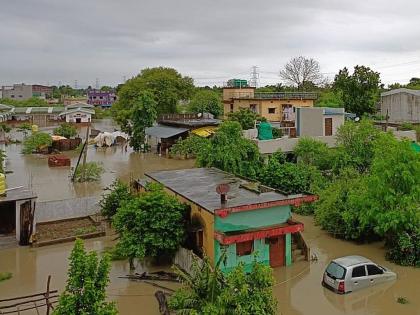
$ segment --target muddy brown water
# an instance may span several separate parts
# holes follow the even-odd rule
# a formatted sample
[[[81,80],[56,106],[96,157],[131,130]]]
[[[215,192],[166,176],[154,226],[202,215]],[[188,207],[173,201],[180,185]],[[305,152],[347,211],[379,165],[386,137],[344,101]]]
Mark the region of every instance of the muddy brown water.
[[[382,243],[358,245],[353,243],[335,239],[314,225],[311,217],[304,217],[295,215],[295,219],[305,223],[304,237],[311,248],[311,253],[319,257],[317,262],[298,262],[287,268],[277,268],[273,271],[276,283],[274,289],[274,293],[278,301],[278,314],[288,314],[292,315],[309,314],[333,315],[338,314],[395,315],[420,315],[420,269],[398,266],[384,260],[385,251]],[[131,152],[122,152],[120,148],[97,149],[89,148],[88,160],[103,161],[106,171],[100,183],[72,185],[68,179],[69,169],[49,168],[45,157],[37,156],[21,156],[19,144],[6,147],[9,161],[7,169],[15,171],[7,176],[9,187],[28,183],[32,176],[32,186],[41,200],[51,200],[98,194],[117,177],[127,180],[131,177],[141,177],[146,171],[192,167],[194,161],[165,159],[151,153],[143,154]],[[0,299],[39,292],[45,290],[47,276],[52,274],[52,288],[62,291],[65,286],[69,254],[72,248],[72,243],[36,248],[20,247],[0,250],[0,271],[8,271],[13,273],[13,278],[0,283]],[[390,283],[342,296],[329,291],[320,285],[322,274],[329,261],[333,258],[351,254],[363,255],[395,271],[398,275],[398,280]],[[121,315],[142,314],[158,315],[158,305],[153,294],[158,289],[148,284],[118,278],[129,273],[128,263],[124,261],[113,262],[110,274],[110,283],[107,291],[109,299],[115,301]],[[112,246],[115,236],[109,235],[105,237],[85,241],[87,249],[102,252],[105,247]],[[136,272],[160,270],[163,268],[137,263]],[[95,128],[112,130],[113,125],[108,122],[103,122]],[[404,305],[396,303],[398,297],[405,297],[410,302]],[[169,287],[175,288],[174,283],[164,283]],[[74,153],[71,163],[75,163],[77,157]],[[26,311],[24,314],[35,314]]]

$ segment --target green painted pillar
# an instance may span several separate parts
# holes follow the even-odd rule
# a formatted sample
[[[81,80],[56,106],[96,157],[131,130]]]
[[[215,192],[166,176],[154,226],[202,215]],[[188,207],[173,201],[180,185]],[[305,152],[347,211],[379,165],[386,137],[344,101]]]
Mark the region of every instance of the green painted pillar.
[[[286,247],[285,245],[285,250],[286,266],[290,266],[292,263],[292,249],[291,238],[291,234],[289,233],[285,235],[285,241]]]

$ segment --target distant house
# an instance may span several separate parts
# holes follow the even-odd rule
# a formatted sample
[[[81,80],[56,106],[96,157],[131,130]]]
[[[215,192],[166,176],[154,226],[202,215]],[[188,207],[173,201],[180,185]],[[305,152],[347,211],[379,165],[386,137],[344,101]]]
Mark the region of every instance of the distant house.
[[[201,114],[164,114],[159,117],[155,126],[146,128],[145,132],[147,136],[148,144],[153,146],[159,144],[159,152],[166,153],[174,143],[180,139],[184,139],[191,133],[195,134],[202,137],[208,137],[214,133],[217,127],[222,122],[219,120],[214,118],[211,114],[207,113]]]
[[[65,119],[66,122],[71,123],[90,123],[93,115],[95,114],[95,112],[92,105],[84,103],[74,103],[76,104],[72,104],[65,107],[65,110],[60,113],[59,116]]]
[[[87,99],[88,104],[94,105],[95,107],[108,108],[112,106],[112,105],[117,99],[116,93],[113,91],[105,91],[94,89],[90,89],[92,90],[88,90],[88,101]]]
[[[212,263],[216,263],[220,258],[223,252],[226,252],[226,259],[221,266],[222,270],[228,271],[241,263],[245,263],[245,268],[249,270],[254,259],[261,263],[275,267],[291,265],[294,259],[302,258],[300,238],[299,232],[303,230],[303,224],[292,220],[291,215],[291,206],[316,200],[317,196],[304,194],[286,195],[276,190],[243,179],[215,168],[196,168],[192,169],[153,172],[145,174],[149,179],[137,182],[144,188],[147,181],[155,181],[163,184],[168,193],[175,195],[179,200],[190,205],[188,238],[191,248],[200,256],[206,255]],[[221,183],[229,188],[225,190],[218,190],[223,194],[217,194],[216,189]]]
[[[52,87],[40,85],[27,85],[23,83],[21,84],[15,84],[12,86],[2,86],[2,98],[6,99],[22,100],[26,100],[35,97],[44,99],[52,96]]]
[[[380,114],[384,117],[388,116],[390,122],[407,122],[420,123],[420,90],[414,90],[403,88],[393,90],[381,93]]]

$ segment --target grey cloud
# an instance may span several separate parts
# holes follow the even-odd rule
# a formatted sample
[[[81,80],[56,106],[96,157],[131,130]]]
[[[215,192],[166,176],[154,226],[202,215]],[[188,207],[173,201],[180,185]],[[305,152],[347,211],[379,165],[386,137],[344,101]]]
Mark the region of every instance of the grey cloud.
[[[344,66],[352,67],[356,63],[380,66],[383,59],[388,64],[395,64],[410,60],[420,59],[420,30],[418,16],[420,1],[362,1],[320,0],[282,1],[268,0],[259,2],[246,0],[241,2],[216,0],[157,0],[153,1],[137,0],[89,0],[58,1],[54,0],[3,1],[0,13],[1,26],[0,31],[0,84],[19,82],[57,83],[62,82],[71,83],[76,79],[83,85],[93,84],[97,76],[103,84],[118,84],[124,76],[136,75],[141,68],[162,65],[175,67],[184,74],[195,77],[198,84],[220,84],[231,76],[249,77],[249,68],[254,64],[260,66],[262,83],[278,82],[277,71],[290,58],[300,54],[313,57],[320,61],[323,72],[335,72]],[[418,74],[419,68],[402,66],[395,68],[387,68],[381,71],[386,80],[392,80],[392,76],[407,79]]]

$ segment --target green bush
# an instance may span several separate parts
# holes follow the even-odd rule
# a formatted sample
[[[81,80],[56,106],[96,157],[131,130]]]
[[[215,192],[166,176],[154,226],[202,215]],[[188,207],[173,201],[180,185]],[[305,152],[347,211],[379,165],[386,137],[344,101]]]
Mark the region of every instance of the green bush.
[[[77,135],[77,129],[72,125],[68,123],[63,123],[53,131],[53,134],[56,135],[64,137],[69,139]]]
[[[283,133],[281,129],[273,127],[272,130],[272,134],[274,139],[281,138],[283,135]]]
[[[10,272],[0,272],[0,282],[3,281],[7,280],[12,278],[13,274]]]
[[[52,142],[52,138],[49,134],[41,132],[38,132],[34,133],[25,139],[23,143],[23,147],[22,152],[25,154],[30,154],[35,152],[39,152],[39,150],[43,149],[43,148],[51,146]]]
[[[84,165],[79,165],[75,171],[75,181],[80,182],[98,181],[104,171],[104,169],[101,163],[95,162],[88,162]]]
[[[99,203],[101,210],[101,214],[111,220],[116,213],[122,202],[129,200],[133,198],[128,185],[124,183],[117,179],[111,186],[107,188],[110,192],[110,193],[103,195]]]
[[[205,138],[195,135],[191,135],[184,139],[178,140],[171,148],[170,152],[174,155],[189,155],[190,157],[194,157],[198,155],[203,149],[203,148],[209,144],[209,140]]]
[[[404,232],[400,234],[394,236],[387,244],[390,248],[386,254],[386,258],[400,265],[413,266],[420,267],[420,229],[413,232]]]

